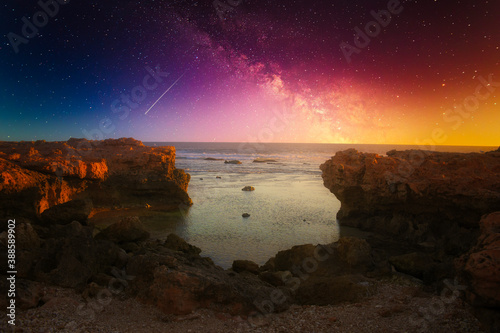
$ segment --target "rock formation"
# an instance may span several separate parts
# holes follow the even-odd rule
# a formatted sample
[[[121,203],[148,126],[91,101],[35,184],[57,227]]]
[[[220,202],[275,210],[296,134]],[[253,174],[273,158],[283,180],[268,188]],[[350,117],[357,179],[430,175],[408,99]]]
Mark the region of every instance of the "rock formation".
[[[186,192],[190,176],[181,170],[175,168],[175,147],[146,147],[138,140],[121,138],[98,141],[89,141],[85,139],[71,139],[66,142],[0,142],[0,197],[3,214],[12,216],[34,218],[38,217],[50,208],[75,199],[90,201],[94,208],[131,207],[143,207],[147,204],[156,209],[173,209],[180,205],[190,205],[191,201]],[[61,216],[62,209],[48,216]]]
[[[325,186],[341,201],[341,208],[337,216],[342,224],[399,237],[401,241],[424,246],[433,244],[437,241],[442,240],[444,235],[450,236],[444,245],[449,253],[455,254],[465,252],[475,240],[478,232],[478,222],[482,215],[500,209],[500,153],[497,151],[485,153],[447,153],[415,150],[387,152],[387,156],[358,152],[353,148],[339,153],[320,166]]]
[[[499,311],[500,307],[500,202],[500,150],[483,153],[446,153],[414,150],[404,151],[389,151],[386,156],[363,153],[350,149],[339,153],[320,166],[325,186],[341,201],[341,208],[337,215],[340,224],[358,227],[373,232],[367,239],[374,249],[373,254],[379,266],[389,262],[396,271],[414,276],[429,284],[438,285],[447,278],[460,277],[459,282],[467,284],[454,292],[465,290],[466,299],[477,308],[478,317],[493,331],[500,329]]]

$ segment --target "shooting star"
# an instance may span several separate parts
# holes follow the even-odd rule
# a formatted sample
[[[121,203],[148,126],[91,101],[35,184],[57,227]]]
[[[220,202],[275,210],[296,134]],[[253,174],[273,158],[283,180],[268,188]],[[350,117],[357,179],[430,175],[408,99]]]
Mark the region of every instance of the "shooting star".
[[[173,88],[176,83],[184,76],[186,72],[185,72],[167,89],[158,99],[145,113],[145,115],[156,105],[167,92]]]

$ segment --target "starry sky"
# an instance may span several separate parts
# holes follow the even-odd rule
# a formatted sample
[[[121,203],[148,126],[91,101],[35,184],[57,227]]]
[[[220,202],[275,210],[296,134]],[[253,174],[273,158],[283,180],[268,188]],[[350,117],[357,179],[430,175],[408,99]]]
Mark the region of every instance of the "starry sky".
[[[145,141],[194,142],[290,142],[466,145],[495,146],[500,145],[500,28],[500,0],[417,0],[411,1],[311,0],[221,0],[199,1],[189,0],[51,1],[4,0],[0,6],[0,140],[66,140],[73,136],[94,139],[132,137]]]

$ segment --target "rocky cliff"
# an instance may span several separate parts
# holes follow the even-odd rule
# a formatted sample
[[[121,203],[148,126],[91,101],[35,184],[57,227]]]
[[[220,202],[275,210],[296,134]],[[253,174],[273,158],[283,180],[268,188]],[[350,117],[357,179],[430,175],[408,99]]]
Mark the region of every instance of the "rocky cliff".
[[[75,199],[90,201],[94,208],[149,206],[159,209],[172,209],[181,204],[190,205],[191,201],[187,193],[187,189],[190,176],[181,170],[175,168],[175,147],[146,147],[138,140],[122,138],[99,141],[89,141],[85,139],[71,139],[65,142],[0,142],[0,196],[3,215],[31,218],[38,217],[50,208]]]
[[[453,292],[459,294],[463,289],[466,299],[475,307],[478,318],[493,332],[500,330],[500,294],[499,266],[500,258],[499,244],[500,218],[500,150],[484,153],[446,153],[414,150],[404,151],[389,151],[386,156],[363,153],[350,149],[339,153],[320,166],[325,186],[341,201],[341,208],[337,215],[340,224],[362,228],[372,232],[367,240],[373,248],[372,254],[379,265],[389,262],[393,270],[413,276],[438,287],[451,278],[460,282],[459,289]]]
[[[433,242],[445,234],[460,233],[469,243],[461,250],[467,250],[476,237],[470,237],[468,230],[478,233],[479,227],[478,223],[482,215],[500,209],[500,151],[463,154],[414,150],[404,151],[389,151],[385,157],[376,154],[360,153],[353,148],[339,153],[320,166],[325,186],[341,201],[341,208],[337,216],[342,224],[402,237],[403,241],[420,242]],[[460,244],[447,244],[451,247],[461,247]]]

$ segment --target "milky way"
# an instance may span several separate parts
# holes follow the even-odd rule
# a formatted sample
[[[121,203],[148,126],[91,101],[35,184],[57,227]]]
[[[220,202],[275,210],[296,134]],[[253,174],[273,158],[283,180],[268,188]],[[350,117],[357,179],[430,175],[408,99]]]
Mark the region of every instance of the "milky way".
[[[194,1],[185,0],[173,1],[21,1],[7,0],[1,8],[0,81],[0,140],[65,140],[71,137],[103,138],[132,137],[146,141],[248,141],[476,145],[498,145],[500,141],[498,93],[500,89],[500,28],[500,1],[284,1],[238,0]]]

